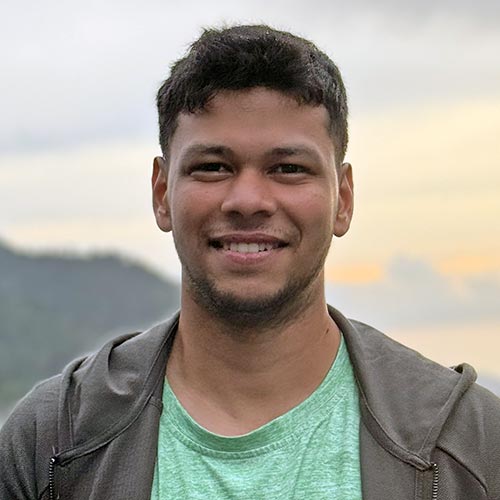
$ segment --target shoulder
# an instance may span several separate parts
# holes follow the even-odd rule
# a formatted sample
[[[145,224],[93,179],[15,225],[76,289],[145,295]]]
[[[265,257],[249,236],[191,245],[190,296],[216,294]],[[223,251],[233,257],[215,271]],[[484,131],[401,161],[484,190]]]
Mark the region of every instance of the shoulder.
[[[82,405],[95,405],[95,401],[87,402],[90,389],[94,388],[99,389],[106,377],[101,365],[105,364],[111,359],[129,357],[127,343],[133,344],[138,334],[127,334],[113,339],[96,352],[70,362],[61,373],[39,383],[17,403],[0,430],[0,498],[18,499],[37,498],[47,488],[49,463],[51,458],[72,441],[74,415]]]
[[[27,498],[38,498],[38,491],[44,488],[49,462],[52,452],[52,446],[56,441],[58,404],[60,389],[60,375],[39,383],[21,400],[14,409],[0,431],[0,476],[2,480],[0,486],[0,497],[16,499]]]
[[[54,422],[57,418],[57,412],[60,389],[61,374],[38,383],[26,396],[24,396],[15,407],[2,428],[0,434],[2,438],[6,435],[12,435],[20,432],[24,434],[29,430],[35,430],[35,427]]]
[[[479,484],[487,498],[500,498],[500,477],[498,473],[500,460],[500,399],[492,393],[475,382],[476,374],[473,368],[465,363],[452,369],[442,366],[389,338],[368,325],[353,321],[352,325],[358,335],[351,333],[351,345],[355,345],[352,354],[359,369],[359,377],[369,405],[388,434],[407,448],[429,460],[438,462],[444,483],[466,489]]]
[[[489,498],[500,498],[500,478],[498,473],[500,462],[500,399],[486,389],[477,384],[473,384],[457,402],[446,423],[438,440],[437,447],[462,467],[466,468],[483,484]]]
[[[39,383],[17,404],[0,431],[0,498],[18,499],[35,498],[47,487],[49,462],[52,456],[88,440],[116,423],[119,419],[132,418],[141,408],[162,375],[168,353],[168,345],[175,330],[177,316],[142,333],[127,334],[114,338],[93,354],[77,359],[67,365],[61,374]]]

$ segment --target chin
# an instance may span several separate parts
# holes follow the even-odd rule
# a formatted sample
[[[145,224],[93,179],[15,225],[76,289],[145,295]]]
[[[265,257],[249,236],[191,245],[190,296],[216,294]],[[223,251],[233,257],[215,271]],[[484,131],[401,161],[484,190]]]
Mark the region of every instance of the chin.
[[[264,327],[266,330],[291,321],[299,315],[309,301],[310,289],[301,282],[288,282],[283,288],[263,293],[262,286],[242,284],[237,291],[233,289],[225,289],[211,281],[205,280],[195,280],[191,278],[189,282],[189,292],[195,302],[212,316],[228,326],[232,330],[246,331]]]

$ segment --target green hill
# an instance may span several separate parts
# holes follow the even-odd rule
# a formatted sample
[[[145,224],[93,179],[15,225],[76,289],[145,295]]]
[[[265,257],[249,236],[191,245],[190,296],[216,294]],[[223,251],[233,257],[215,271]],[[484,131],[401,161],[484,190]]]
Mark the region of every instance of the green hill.
[[[111,255],[96,255],[85,257],[66,255],[35,255],[17,252],[0,243],[0,414],[13,404],[37,381],[59,372],[64,365],[76,356],[94,349],[112,335],[142,329],[170,315],[179,306],[179,286],[165,280],[139,264]]]

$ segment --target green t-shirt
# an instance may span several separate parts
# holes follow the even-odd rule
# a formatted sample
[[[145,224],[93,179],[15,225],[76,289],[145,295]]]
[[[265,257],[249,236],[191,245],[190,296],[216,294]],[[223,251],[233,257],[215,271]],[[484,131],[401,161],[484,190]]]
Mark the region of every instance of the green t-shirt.
[[[232,499],[271,500],[275,499],[290,500],[362,500],[359,452],[359,405],[357,389],[346,347],[342,340],[336,359],[324,380],[311,396],[290,411],[248,434],[234,437],[221,436],[208,431],[196,423],[182,407],[166,381],[163,394],[164,407],[160,422],[157,462],[155,468],[151,500],[211,500]]]

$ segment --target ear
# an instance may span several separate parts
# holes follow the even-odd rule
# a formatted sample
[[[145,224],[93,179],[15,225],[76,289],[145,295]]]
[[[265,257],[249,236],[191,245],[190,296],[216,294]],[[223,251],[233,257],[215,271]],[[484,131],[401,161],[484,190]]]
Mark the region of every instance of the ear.
[[[151,181],[152,185],[152,197],[154,213],[158,227],[163,231],[168,232],[172,230],[170,212],[168,201],[167,193],[168,169],[165,159],[162,157],[155,157],[153,164],[153,169]]]
[[[334,231],[335,236],[340,237],[344,235],[349,229],[353,213],[353,185],[352,166],[348,163],[343,163],[338,171],[339,185],[337,211],[335,220]]]

